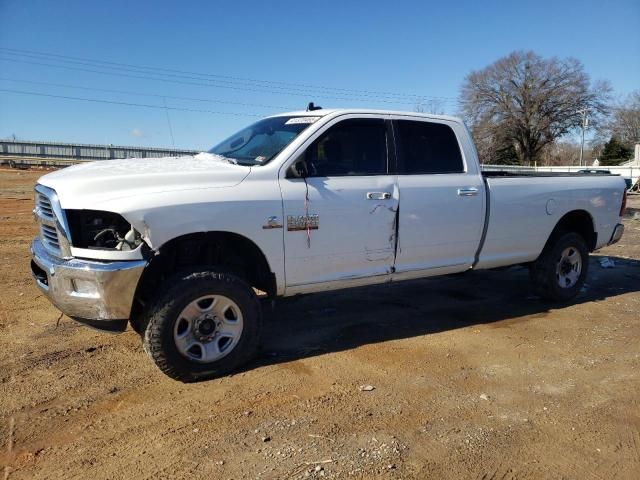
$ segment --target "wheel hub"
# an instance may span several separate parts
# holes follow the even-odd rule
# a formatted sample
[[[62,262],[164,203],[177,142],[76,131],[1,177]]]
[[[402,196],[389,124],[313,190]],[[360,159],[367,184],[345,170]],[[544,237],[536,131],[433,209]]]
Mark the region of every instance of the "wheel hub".
[[[560,268],[562,274],[565,275],[572,271],[572,264],[568,261],[563,261]]]
[[[232,351],[238,343],[241,337],[243,329],[243,318],[242,311],[236,302],[231,298],[218,294],[208,294],[195,299],[185,306],[175,322],[173,329],[173,337],[177,350],[185,357],[192,361],[203,363],[210,363],[220,359]]]
[[[194,322],[193,329],[194,334],[197,339],[202,342],[208,342],[212,340],[216,335],[219,324],[217,317],[209,315],[205,315]]]
[[[579,280],[582,269],[582,257],[577,249],[573,247],[568,247],[562,251],[556,267],[556,277],[558,284],[561,288],[572,288]]]

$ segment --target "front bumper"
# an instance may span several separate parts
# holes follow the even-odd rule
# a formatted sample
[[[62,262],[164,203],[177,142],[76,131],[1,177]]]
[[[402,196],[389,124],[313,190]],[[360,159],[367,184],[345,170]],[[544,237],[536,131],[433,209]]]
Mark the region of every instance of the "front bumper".
[[[143,260],[112,262],[104,262],[74,259],[64,259],[51,255],[45,248],[40,239],[36,237],[31,245],[32,260],[31,265],[32,275],[37,286],[60,311],[75,319],[97,328],[107,330],[121,330],[129,318],[138,281],[147,263]]]
[[[621,238],[624,232],[624,225],[622,224],[617,224],[613,232],[610,240],[607,245],[611,245],[617,243]]]

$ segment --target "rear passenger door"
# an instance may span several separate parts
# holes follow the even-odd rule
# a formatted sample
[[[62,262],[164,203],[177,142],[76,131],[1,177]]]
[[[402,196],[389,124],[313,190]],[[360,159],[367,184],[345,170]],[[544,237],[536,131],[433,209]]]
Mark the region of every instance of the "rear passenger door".
[[[399,221],[399,242],[395,268],[399,277],[419,276],[427,270],[444,268],[448,271],[463,271],[471,266],[480,241],[484,219],[484,199],[482,178],[475,164],[468,165],[454,129],[463,129],[462,125],[442,120],[415,118],[396,118],[393,123],[397,154],[398,183],[400,194]]]

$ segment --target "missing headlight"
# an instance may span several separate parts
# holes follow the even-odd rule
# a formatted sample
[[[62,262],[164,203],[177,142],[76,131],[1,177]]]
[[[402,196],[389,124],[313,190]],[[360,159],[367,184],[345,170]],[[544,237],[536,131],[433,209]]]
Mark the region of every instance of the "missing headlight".
[[[72,245],[78,248],[120,250],[129,250],[137,248],[142,241],[140,234],[120,215],[110,212],[90,210],[66,210],[67,219],[70,227]]]

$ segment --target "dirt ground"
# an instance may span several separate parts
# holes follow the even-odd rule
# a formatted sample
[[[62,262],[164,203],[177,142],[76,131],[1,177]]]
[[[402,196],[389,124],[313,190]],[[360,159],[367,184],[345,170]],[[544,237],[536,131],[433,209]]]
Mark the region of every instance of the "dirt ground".
[[[242,372],[217,380],[187,385],[165,378],[144,354],[139,338],[131,329],[120,335],[103,334],[61,317],[31,283],[28,245],[35,231],[32,215],[32,187],[41,172],[3,170],[0,179],[0,479],[142,479],[173,478],[230,479],[338,478],[441,479],[640,479],[640,221],[632,218],[640,209],[640,197],[631,198],[623,241],[592,256],[588,283],[579,298],[568,305],[548,304],[531,294],[524,269],[483,272],[305,297],[285,302],[267,319],[263,354]],[[605,269],[598,264],[603,255],[615,260],[615,268]]]

